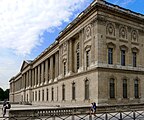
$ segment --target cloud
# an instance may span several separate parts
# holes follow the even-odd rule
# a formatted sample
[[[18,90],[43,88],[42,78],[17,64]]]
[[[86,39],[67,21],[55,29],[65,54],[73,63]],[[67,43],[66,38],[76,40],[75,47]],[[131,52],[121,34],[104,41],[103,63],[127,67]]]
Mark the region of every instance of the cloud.
[[[38,47],[40,47],[44,44],[45,40],[46,39],[42,38],[45,31],[52,32],[56,29],[54,28],[60,28],[63,23],[66,22],[70,22],[72,17],[74,16],[91,2],[91,0],[60,0],[62,1],[56,0],[0,0],[0,51],[1,49],[0,56],[0,87],[5,88],[3,89],[9,88],[9,84],[8,81],[9,81],[11,77],[15,76],[19,71],[23,60],[27,59],[32,58],[35,56],[33,51],[37,51]]]
[[[10,49],[16,53],[21,54],[30,54],[32,49],[36,47],[37,46],[42,44],[42,39],[40,38],[43,32],[46,30],[50,31],[53,27],[57,27],[61,25],[62,25],[63,22],[69,22],[70,17],[72,16],[74,11],[81,7],[82,4],[84,4],[84,0],[60,0],[62,1],[56,0],[1,0],[0,9],[0,48],[6,48]]]
[[[136,0],[114,0],[114,4],[117,4],[123,7],[125,7],[129,4],[134,2]]]

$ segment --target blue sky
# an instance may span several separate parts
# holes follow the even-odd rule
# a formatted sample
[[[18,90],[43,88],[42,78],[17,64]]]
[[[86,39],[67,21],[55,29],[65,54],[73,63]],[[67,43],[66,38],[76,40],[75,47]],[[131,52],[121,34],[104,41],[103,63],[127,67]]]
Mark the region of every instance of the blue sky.
[[[93,0],[61,0],[61,2],[58,0],[3,0],[5,1],[0,0],[0,51],[1,49],[0,56],[0,86],[4,89],[9,88],[9,82],[10,78],[16,75],[19,71],[21,67],[23,60],[32,60],[35,58],[45,49],[51,44],[52,44],[57,37],[60,31],[64,29],[67,24],[71,22],[74,18],[88,6]],[[144,14],[144,1],[142,0],[107,0],[107,2],[109,2],[131,10],[139,13]]]

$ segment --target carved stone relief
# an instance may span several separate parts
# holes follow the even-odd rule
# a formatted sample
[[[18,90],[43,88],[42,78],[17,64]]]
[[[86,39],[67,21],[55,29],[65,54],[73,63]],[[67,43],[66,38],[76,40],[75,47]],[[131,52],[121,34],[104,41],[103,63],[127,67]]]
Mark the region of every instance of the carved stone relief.
[[[85,38],[87,39],[91,38],[91,25],[88,25],[85,29]]]
[[[63,45],[63,53],[67,51],[67,42],[64,42]]]
[[[132,42],[138,42],[138,32],[136,30],[132,30],[131,34],[131,38]]]
[[[121,26],[119,30],[119,37],[122,39],[127,39],[127,31],[125,27],[123,26]]]
[[[115,36],[115,29],[113,24],[112,23],[108,23],[106,27],[106,34],[110,36]]]

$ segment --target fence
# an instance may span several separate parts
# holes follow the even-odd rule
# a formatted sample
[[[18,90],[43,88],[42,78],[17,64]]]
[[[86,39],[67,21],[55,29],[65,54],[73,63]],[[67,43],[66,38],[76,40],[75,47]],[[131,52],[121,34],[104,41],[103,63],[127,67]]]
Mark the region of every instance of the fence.
[[[62,107],[57,108],[41,109],[36,109],[18,110],[10,110],[9,113],[9,117],[4,119],[7,120],[44,120],[144,120],[144,104],[136,104],[134,105],[124,105],[106,106],[98,106],[96,116],[95,116],[92,114],[90,114],[90,107],[66,107],[62,108]]]

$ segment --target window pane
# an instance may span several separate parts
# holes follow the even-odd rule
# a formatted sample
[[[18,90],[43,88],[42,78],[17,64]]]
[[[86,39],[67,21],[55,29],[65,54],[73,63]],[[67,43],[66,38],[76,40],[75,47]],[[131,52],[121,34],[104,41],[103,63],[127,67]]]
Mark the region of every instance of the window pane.
[[[48,100],[48,88],[47,90],[47,102]]]
[[[72,100],[75,100],[75,83],[72,83]]]
[[[110,94],[110,98],[115,98],[115,86],[114,79],[110,79],[110,92],[109,90]]]
[[[133,67],[136,67],[136,52],[133,52]]]
[[[135,80],[134,83],[134,92],[135,98],[139,98],[139,85],[138,80]]]
[[[66,62],[64,62],[64,75],[66,75]]]
[[[108,48],[108,64],[113,64],[113,48]]]
[[[86,51],[86,67],[89,67],[90,63],[90,50]]]
[[[62,100],[65,100],[65,85],[62,85]]]
[[[76,58],[77,56],[77,71],[79,68],[80,64],[80,60],[79,56],[80,58],[79,51],[80,51],[79,48],[79,42],[77,45],[77,51],[76,49],[77,53],[76,56],[77,54]]]
[[[52,102],[54,99],[54,88],[52,88]]]
[[[125,66],[125,50],[121,50],[121,65],[124,66]]]
[[[127,80],[123,80],[123,98],[127,98]]]
[[[89,81],[87,79],[85,82],[85,98],[86,100],[89,99]]]

